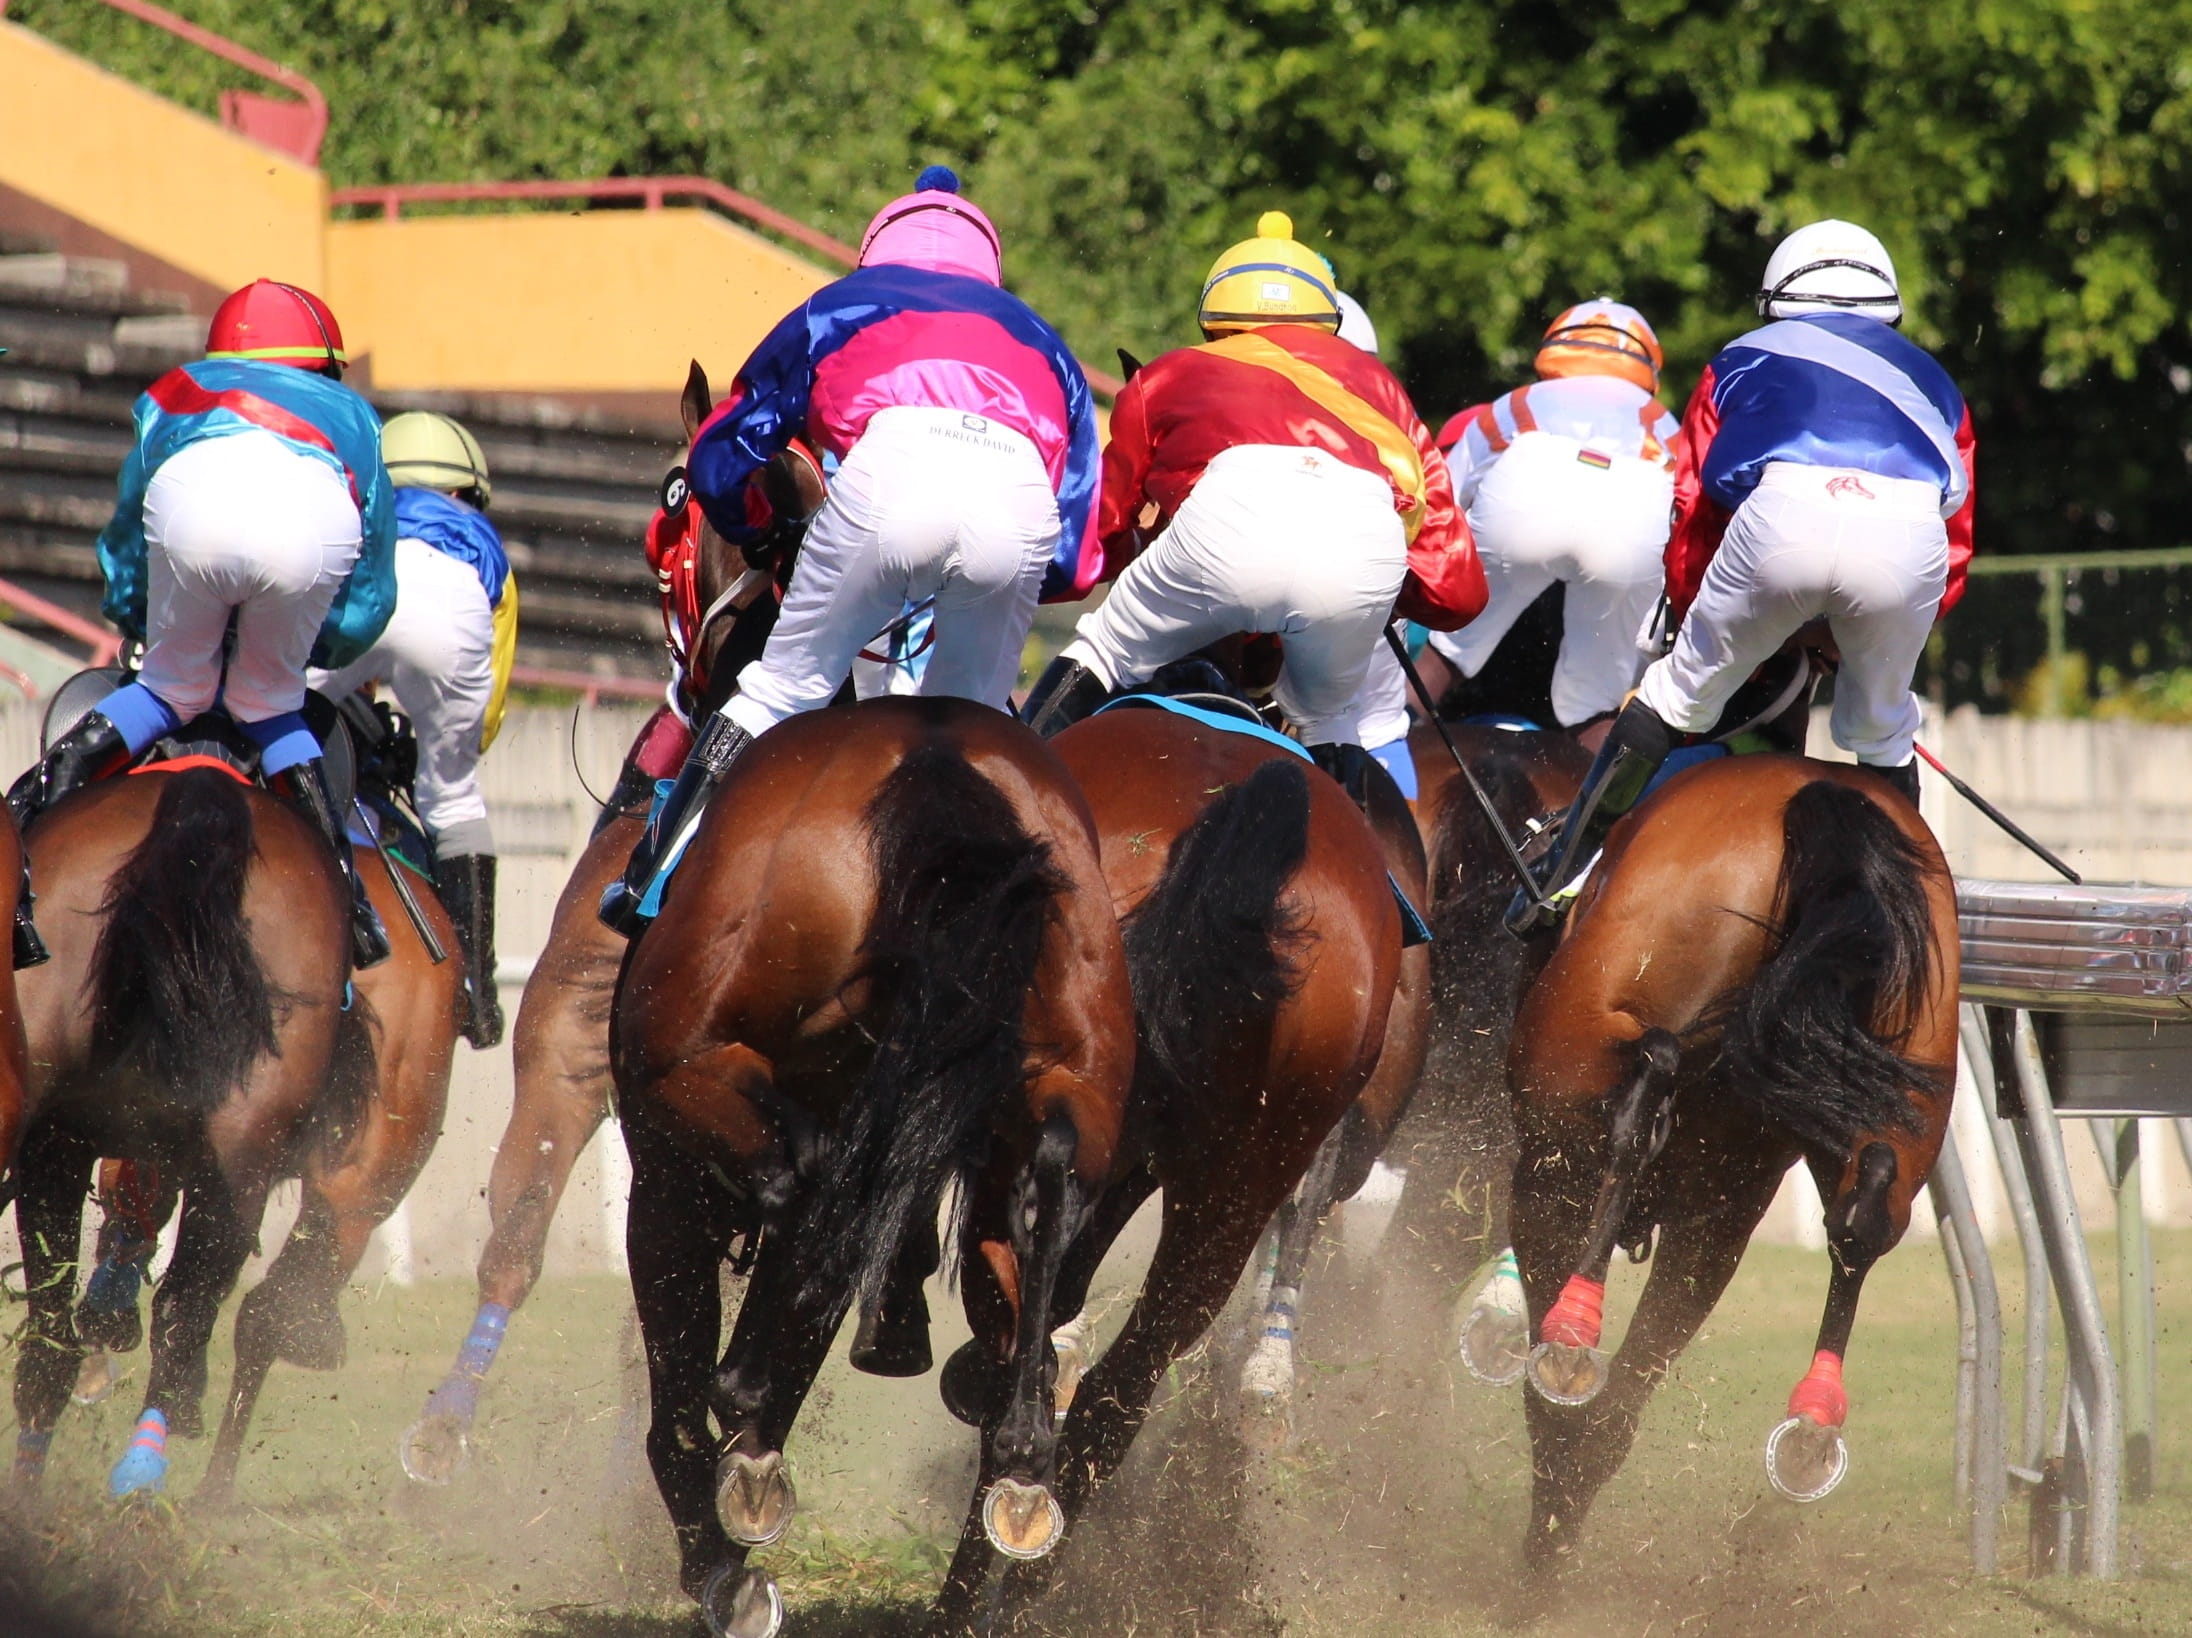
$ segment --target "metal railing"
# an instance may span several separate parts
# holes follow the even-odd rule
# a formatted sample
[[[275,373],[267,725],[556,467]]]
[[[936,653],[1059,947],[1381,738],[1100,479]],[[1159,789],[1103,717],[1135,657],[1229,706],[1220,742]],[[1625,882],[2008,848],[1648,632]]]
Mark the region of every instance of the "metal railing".
[[[99,666],[109,664],[121,650],[121,638],[104,625],[81,616],[8,580],[0,579],[0,605],[12,609],[85,645],[89,665]]]
[[[296,103],[243,91],[223,91],[220,96],[221,123],[226,128],[316,167],[329,123],[327,99],[314,82],[230,40],[145,0],[100,0],[112,9],[151,25],[294,94]],[[0,0],[0,18],[6,14],[6,0]]]

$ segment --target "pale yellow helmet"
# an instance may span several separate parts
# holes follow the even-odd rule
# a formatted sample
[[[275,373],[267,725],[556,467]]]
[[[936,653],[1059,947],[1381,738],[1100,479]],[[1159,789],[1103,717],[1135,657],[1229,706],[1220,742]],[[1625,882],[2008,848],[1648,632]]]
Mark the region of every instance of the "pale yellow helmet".
[[[1259,217],[1256,236],[1230,247],[1213,265],[1200,297],[1199,322],[1207,335],[1275,324],[1303,324],[1336,331],[1342,318],[1331,267],[1319,253],[1294,239],[1292,221],[1284,212],[1270,211]]]
[[[396,415],[382,429],[382,455],[392,483],[399,487],[424,488],[454,493],[483,510],[490,504],[492,492],[486,460],[477,439],[456,420],[436,412],[414,411]]]

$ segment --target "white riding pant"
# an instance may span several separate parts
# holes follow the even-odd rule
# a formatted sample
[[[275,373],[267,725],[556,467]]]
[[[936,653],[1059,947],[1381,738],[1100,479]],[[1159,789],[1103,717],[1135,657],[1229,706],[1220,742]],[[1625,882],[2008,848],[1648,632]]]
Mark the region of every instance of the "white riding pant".
[[[338,700],[369,681],[385,682],[413,727],[419,752],[415,794],[419,816],[444,853],[492,853],[487,805],[477,780],[485,718],[493,693],[494,614],[474,569],[417,538],[399,538],[395,553],[397,600],[388,625],[369,651],[340,672],[313,674],[313,685]]]
[[[1841,469],[1774,462],[1735,514],[1669,653],[1646,670],[1638,694],[1668,725],[1691,732],[1710,727],[1750,674],[1804,624],[1825,617],[1841,656],[1829,726],[1836,743],[1869,765],[1897,767],[1911,760],[1921,712],[1909,686],[1946,586],[1948,550],[1937,485]]]
[[[1561,724],[1569,726],[1617,709],[1635,682],[1642,660],[1636,641],[1661,592],[1673,497],[1673,477],[1660,465],[1631,456],[1596,454],[1574,439],[1540,430],[1522,433],[1491,467],[1478,489],[1468,517],[1491,594],[1485,610],[1460,631],[1433,633],[1431,645],[1469,677],[1478,674],[1522,612],[1555,582],[1565,583],[1563,635],[1551,687],[1552,707]]]
[[[991,419],[954,410],[894,406],[877,413],[842,464],[803,544],[778,619],[761,658],[745,667],[722,714],[752,735],[796,714],[827,705],[851,671],[856,655],[910,604],[933,598],[934,640],[914,690],[924,696],[955,696],[1006,709],[1047,565],[1052,559],[1061,526],[1054,492],[1042,458],[1031,441]]]
[[[358,558],[361,540],[361,516],[343,478],[333,467],[295,450],[271,433],[251,429],[190,444],[165,460],[149,479],[143,515],[147,552],[147,646],[139,679],[186,723],[221,699],[236,721],[259,722],[302,707],[309,655],[335,596]],[[237,622],[235,647],[223,678],[223,643],[232,610]]]
[[[1352,703],[1358,743],[1373,749],[1406,738],[1412,726],[1408,708],[1408,685],[1399,663],[1381,633],[1377,636],[1365,678]]]
[[[1407,540],[1388,480],[1314,449],[1247,444],[1226,450],[1213,459],[1167,529],[1120,575],[1105,603],[1079,621],[1075,640],[1064,650],[1116,688],[1143,682],[1159,667],[1237,632],[1274,633],[1286,640],[1277,700],[1304,743],[1358,742],[1356,702],[1407,570]]]

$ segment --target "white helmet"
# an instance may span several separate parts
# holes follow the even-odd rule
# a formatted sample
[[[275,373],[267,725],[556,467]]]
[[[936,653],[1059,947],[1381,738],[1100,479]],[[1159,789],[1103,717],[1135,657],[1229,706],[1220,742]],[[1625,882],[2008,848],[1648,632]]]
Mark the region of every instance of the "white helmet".
[[[1864,228],[1842,220],[1830,219],[1809,224],[1788,235],[1771,255],[1756,302],[1760,317],[1781,319],[1822,312],[1849,311],[1899,325],[1903,311],[1894,266],[1879,238]]]
[[[1374,325],[1360,303],[1344,292],[1339,292],[1337,298],[1340,320],[1337,332],[1339,338],[1374,356],[1379,354],[1379,341]]]

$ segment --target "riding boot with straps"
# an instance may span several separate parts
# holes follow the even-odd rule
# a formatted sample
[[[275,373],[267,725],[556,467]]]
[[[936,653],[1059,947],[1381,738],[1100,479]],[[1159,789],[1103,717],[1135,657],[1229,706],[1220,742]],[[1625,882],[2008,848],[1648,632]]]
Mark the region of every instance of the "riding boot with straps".
[[[1562,823],[1551,866],[1538,880],[1538,899],[1519,889],[1511,901],[1504,922],[1518,937],[1556,925],[1561,909],[1552,902],[1599,852],[1615,823],[1635,805],[1674,747],[1675,731],[1639,698],[1632,696],[1623,706]]]
[[[635,937],[649,919],[641,910],[663,864],[674,861],[678,843],[697,822],[734,760],[753,742],[754,737],[720,712],[709,715],[672,789],[654,812],[621,877],[604,890],[597,914],[604,925],[627,938]]]
[[[1032,688],[1021,709],[1021,720],[1046,740],[1095,712],[1111,695],[1112,689],[1095,670],[1063,653],[1052,661]]]
[[[92,782],[127,765],[132,752],[118,727],[99,710],[88,712],[55,742],[39,763],[22,775],[8,792],[8,804],[20,834],[53,803]],[[34,923],[34,897],[26,851],[12,929],[12,963],[16,971],[43,964],[51,957]]]
[[[357,872],[348,833],[328,787],[323,762],[315,757],[292,764],[269,777],[269,785],[309,820],[333,850],[351,902],[350,933],[351,964],[354,970],[366,970],[387,959],[391,951],[387,932],[367,896],[364,882]]]

